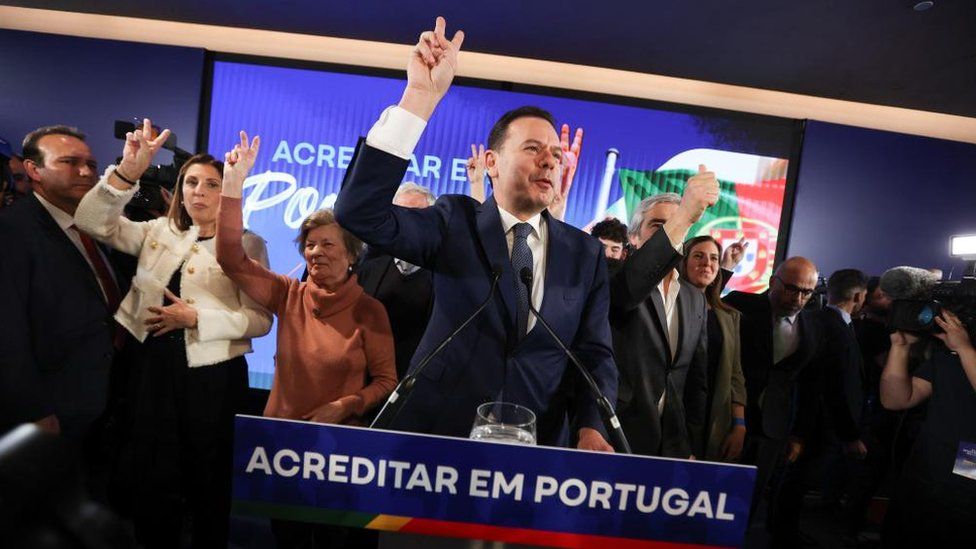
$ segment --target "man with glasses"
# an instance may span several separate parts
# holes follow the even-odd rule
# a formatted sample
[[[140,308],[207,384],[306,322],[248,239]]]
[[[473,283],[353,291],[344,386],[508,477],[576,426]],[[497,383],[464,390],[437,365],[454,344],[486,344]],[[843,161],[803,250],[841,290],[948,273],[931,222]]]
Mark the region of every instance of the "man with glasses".
[[[802,425],[811,406],[803,404],[815,400],[816,384],[798,382],[804,370],[814,359],[819,351],[822,331],[816,316],[804,309],[815,289],[818,278],[817,268],[809,259],[793,256],[779,265],[771,279],[769,290],[761,294],[732,292],[724,300],[741,312],[741,356],[748,397],[746,412],[747,435],[742,460],[758,467],[753,503],[753,515],[774,468],[785,450],[787,462],[794,462],[802,451],[803,441],[794,435],[798,424]]]

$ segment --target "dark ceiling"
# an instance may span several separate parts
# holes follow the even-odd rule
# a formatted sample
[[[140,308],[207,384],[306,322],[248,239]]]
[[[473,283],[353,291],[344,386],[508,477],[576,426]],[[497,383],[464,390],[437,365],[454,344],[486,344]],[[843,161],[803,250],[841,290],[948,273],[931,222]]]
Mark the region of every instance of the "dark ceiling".
[[[447,16],[450,33],[461,27],[467,34],[465,50],[599,66],[840,99],[976,117],[976,0],[939,0],[926,12],[913,11],[914,0],[729,0],[561,1],[489,0],[485,2],[438,0],[370,0],[348,1],[304,0],[226,0],[139,2],[49,0],[26,2],[2,2],[10,5],[253,28],[411,44],[422,29],[430,27],[436,14]]]

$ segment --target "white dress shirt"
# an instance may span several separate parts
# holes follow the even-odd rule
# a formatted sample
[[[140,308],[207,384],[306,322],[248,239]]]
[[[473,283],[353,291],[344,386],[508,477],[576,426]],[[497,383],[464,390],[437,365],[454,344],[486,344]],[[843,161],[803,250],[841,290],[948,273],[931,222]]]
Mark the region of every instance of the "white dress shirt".
[[[834,310],[840,314],[846,325],[850,325],[852,321],[851,315],[847,311],[836,306],[828,304],[827,307]]]
[[[426,121],[398,106],[391,106],[386,109],[367,134],[366,143],[370,146],[406,160],[410,159],[417,144],[426,126]],[[533,255],[533,285],[531,295],[531,301],[536,310],[541,310],[545,281],[546,253],[548,238],[547,225],[540,213],[525,221],[532,226],[532,230],[526,241]],[[514,238],[512,227],[520,221],[512,214],[498,207],[509,253],[511,255]],[[537,321],[531,313],[527,321],[527,331],[531,331]]]
[[[91,270],[99,284],[106,302],[108,302],[108,294],[105,288],[103,287],[101,278],[91,261],[88,254],[85,249],[77,230],[71,228],[75,224],[73,216],[52,204],[39,194],[35,192],[34,195],[51,216],[55,222],[79,251]],[[112,271],[111,264],[105,255],[97,245],[96,248],[97,252],[101,255],[106,266],[109,266],[109,274],[117,284],[118,280],[115,280],[115,273]]]
[[[794,353],[797,349],[799,344],[799,331],[797,321],[798,313],[791,316],[774,317],[773,322],[773,363],[775,364]]]
[[[680,291],[679,272],[674,268],[671,273],[658,284],[657,289],[661,295],[664,306],[668,343],[670,350],[672,360],[675,358],[679,347],[680,320],[677,311],[677,301]],[[658,409],[659,415],[663,415],[663,410],[666,396],[666,391],[662,391],[662,395],[658,403]],[[666,291],[665,289],[665,282],[670,277],[670,282]]]

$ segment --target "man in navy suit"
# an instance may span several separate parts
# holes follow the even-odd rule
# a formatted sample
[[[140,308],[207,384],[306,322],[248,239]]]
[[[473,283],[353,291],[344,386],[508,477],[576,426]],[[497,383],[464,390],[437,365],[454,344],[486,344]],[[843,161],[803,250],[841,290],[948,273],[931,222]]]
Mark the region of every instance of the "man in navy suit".
[[[81,132],[67,126],[52,126],[37,129],[24,139],[23,149],[25,169],[32,183],[33,192],[0,213],[0,241],[5,242],[0,267],[0,301],[3,305],[0,335],[0,435],[22,423],[33,422],[46,431],[57,434],[82,451],[89,467],[96,466],[93,452],[98,451],[99,419],[108,403],[110,372],[126,337],[111,317],[129,282],[116,274],[107,255],[91,238],[74,228],[73,214],[82,197],[97,182],[97,164]],[[122,163],[132,173],[142,173],[161,143],[155,141],[141,148],[126,147]]]
[[[408,64],[408,83],[398,106],[387,109],[360,145],[335,205],[338,223],[380,251],[432,270],[435,299],[429,326],[412,361],[412,368],[486,299],[494,272],[500,273],[497,291],[484,312],[428,365],[394,425],[397,429],[464,437],[469,435],[479,403],[502,400],[526,406],[536,413],[539,444],[568,445],[572,433],[580,448],[613,451],[606,441],[595,400],[578,380],[565,355],[527,310],[530,301],[577,354],[611,402],[615,402],[617,381],[608,322],[609,297],[605,262],[599,241],[553,218],[546,210],[556,195],[562,170],[563,152],[551,115],[541,109],[524,107],[505,114],[490,132],[485,166],[493,184],[494,195],[482,204],[467,196],[442,196],[431,208],[410,209],[391,206],[391,199],[405,172],[414,147],[435,108],[454,79],[463,32],[448,41],[443,18],[438,18],[434,30],[422,33]],[[519,274],[528,268],[533,274],[531,290],[522,285]]]

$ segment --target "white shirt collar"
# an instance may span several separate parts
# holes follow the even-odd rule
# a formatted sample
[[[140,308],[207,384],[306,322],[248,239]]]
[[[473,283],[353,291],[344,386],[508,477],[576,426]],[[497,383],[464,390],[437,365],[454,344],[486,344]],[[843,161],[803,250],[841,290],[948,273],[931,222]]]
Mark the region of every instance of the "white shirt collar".
[[[668,293],[666,297],[676,296],[680,291],[680,274],[677,269],[673,269],[669,275],[671,278],[670,286],[668,288]],[[665,276],[657,286],[664,296],[664,284],[667,279]]]
[[[63,231],[67,231],[75,223],[72,215],[62,210],[49,202],[37,192],[34,192],[34,195],[45,209],[46,209],[55,221]]]
[[[514,215],[504,209],[499,204],[498,208],[504,233],[507,234],[512,228],[515,225],[522,222]],[[541,212],[526,220],[532,228],[536,238],[541,238],[540,225],[542,221]]]
[[[832,309],[839,313],[846,324],[851,324],[852,320],[851,315],[847,311],[840,308],[831,304],[829,304],[826,306]]]
[[[790,316],[775,316],[773,317],[777,320],[786,320],[790,325],[795,324],[797,318],[799,314],[799,311],[795,314]]]

